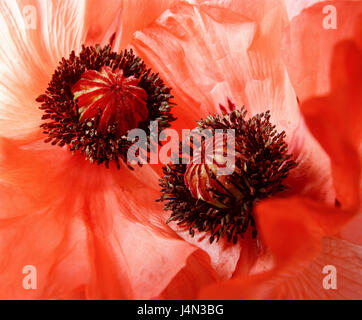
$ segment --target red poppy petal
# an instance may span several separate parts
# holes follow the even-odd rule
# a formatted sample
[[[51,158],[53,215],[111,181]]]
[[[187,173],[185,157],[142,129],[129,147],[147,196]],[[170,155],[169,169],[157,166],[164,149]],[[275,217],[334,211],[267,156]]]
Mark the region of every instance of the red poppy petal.
[[[101,42],[107,32],[111,26],[112,22],[117,16],[122,9],[122,1],[118,0],[108,0],[107,5],[97,0],[86,0],[85,22],[84,20],[85,28],[87,33],[85,43],[94,45]]]
[[[359,1],[324,1],[304,10],[292,20],[290,25],[285,31],[283,45],[284,59],[286,63],[289,75],[296,93],[301,101],[316,95],[326,94],[330,88],[329,73],[332,57],[333,49],[336,43],[344,39],[351,38],[354,33],[355,25],[358,15],[362,13],[362,3]],[[336,29],[330,29],[323,27],[323,23],[329,19],[330,11],[323,12],[324,8],[328,9],[328,6],[333,6],[336,10],[336,16],[337,22]]]
[[[108,169],[89,163],[80,155],[73,156],[66,148],[55,147],[43,142],[30,143],[26,141],[1,139],[1,167],[0,202],[3,210],[0,221],[2,240],[2,256],[15,255],[19,257],[3,265],[2,273],[6,289],[10,292],[14,291],[14,297],[28,297],[16,288],[18,282],[11,282],[22,277],[16,273],[22,263],[38,265],[42,274],[42,286],[35,296],[39,298],[76,297],[82,296],[90,298],[149,298],[159,295],[167,286],[172,279],[186,264],[188,256],[198,249],[179,238],[165,223],[166,217],[162,215],[162,205],[154,201],[159,195],[156,181],[158,177],[150,168],[144,167],[143,181],[139,180],[134,173],[126,168],[119,170]],[[80,268],[84,275],[72,283],[73,275],[72,268]],[[65,277],[61,285],[56,281],[61,274]],[[9,195],[17,202],[9,203]],[[61,266],[68,267],[61,273]],[[163,266],[162,273],[158,267]]]
[[[118,51],[122,50],[127,46],[131,39],[134,32],[141,30],[156,19],[166,10],[179,1],[180,0],[150,0],[146,1],[142,0],[131,0],[133,1],[124,0],[122,1],[115,1],[115,6],[119,6],[118,12],[114,9],[106,12],[110,18],[113,17],[112,23],[108,26],[107,31],[104,35],[102,44],[108,44],[110,39],[115,32],[116,35],[113,44],[113,50]],[[92,25],[92,19],[99,14],[99,8],[102,7],[101,11],[103,11],[103,5],[98,1],[94,1],[94,14],[88,17],[90,22]],[[99,23],[103,23],[105,21],[101,15],[95,18]],[[93,30],[97,30],[94,27]]]
[[[256,207],[256,212],[258,224],[262,237],[267,245],[280,260],[282,262],[294,256],[298,259],[297,254],[300,250],[302,260],[309,257],[313,257],[319,250],[318,244],[323,236],[337,234],[346,223],[348,223],[355,214],[354,210],[344,210],[334,207],[329,207],[315,201],[306,198],[296,197],[289,197],[291,198],[269,200],[260,202]],[[283,230],[282,234],[278,233],[278,230]],[[306,253],[301,250],[307,250]],[[304,252],[306,256],[303,256]]]
[[[322,250],[320,255],[305,269],[297,275],[293,275],[293,271],[289,270],[291,277],[287,277],[283,283],[274,292],[275,298],[280,299],[341,299],[345,300],[352,299],[362,299],[362,293],[361,261],[362,257],[362,247],[356,246],[346,241],[342,241],[334,238],[324,238],[322,244]],[[332,286],[334,283],[331,277],[336,270],[336,287]],[[288,270],[285,274],[288,276]]]
[[[202,299],[316,299],[361,299],[362,295],[361,265],[362,251],[361,247],[353,245],[346,241],[342,241],[334,238],[325,238],[322,243],[322,250],[320,255],[300,269],[296,269],[294,264],[287,265],[282,268],[277,268],[271,271],[247,277],[241,277],[203,288],[199,296]],[[332,281],[330,280],[331,272],[330,266],[335,267],[336,273],[336,288],[331,287]]]
[[[199,294],[198,299],[205,300],[241,300],[264,299],[268,299],[270,293],[273,289],[273,284],[267,280],[273,279],[274,272],[266,272],[266,273],[249,276],[237,277],[230,280],[221,282],[214,284],[202,288]]]
[[[1,244],[0,249],[3,260],[1,266],[1,287],[0,296],[4,299],[28,299],[75,298],[81,295],[90,277],[89,256],[87,244],[87,235],[84,221],[76,214],[79,209],[74,201],[64,201],[68,192],[59,192],[64,185],[61,181],[58,187],[56,183],[48,184],[42,188],[29,182],[34,175],[38,180],[45,182],[51,177],[58,182],[48,163],[39,167],[32,163],[27,163],[25,159],[21,157],[22,153],[18,152],[19,158],[15,157],[17,147],[11,143],[7,146],[6,141],[2,141],[2,157],[7,159],[11,165],[5,166],[3,161],[0,165],[1,169],[0,201],[1,207],[0,230]],[[37,274],[37,290],[25,289],[22,284],[24,277],[23,268],[30,265],[35,267]],[[57,159],[61,164],[62,160],[58,155]],[[26,169],[22,168],[21,164],[25,165]],[[39,149],[34,152],[39,154]],[[6,169],[6,175],[2,170]]]
[[[332,171],[338,200],[345,208],[358,208],[360,184],[360,174],[361,166],[359,150],[359,146],[362,135],[360,128],[362,121],[362,113],[361,109],[362,99],[362,53],[353,41],[345,41],[338,44],[335,49],[332,61],[331,70],[332,91],[328,96],[309,100],[302,104],[301,109],[308,125],[311,131],[329,155],[331,159]]]
[[[289,198],[287,199],[279,199],[263,201],[255,207],[258,228],[262,241],[272,252],[275,255],[277,264],[282,264],[291,259],[297,261],[309,259],[319,253],[319,248],[318,244],[323,234],[322,228],[310,213],[308,206],[304,204],[303,199],[295,198]]]
[[[89,258],[85,242],[86,235],[83,222],[67,215],[68,207],[62,206],[63,215],[60,211],[51,210],[34,212],[26,217],[0,220],[0,231],[1,243],[0,250],[2,258],[0,281],[1,285],[0,295],[2,299],[48,299],[73,296],[76,292],[80,292],[88,281],[89,275]],[[36,278],[33,282],[37,288],[30,289],[23,285],[24,279],[29,271],[25,271],[31,266],[36,267]]]
[[[351,242],[358,245],[362,245],[362,234],[361,230],[362,220],[362,210],[360,210],[358,215],[354,217],[344,226],[343,227],[340,232],[340,236],[341,238]]]
[[[89,208],[91,217],[87,225],[90,232],[90,246],[94,262],[94,268],[90,285],[87,291],[87,298],[95,299],[149,299],[159,295],[167,287],[170,282],[186,264],[187,258],[197,249],[178,238],[164,235],[153,228],[126,219],[117,200],[111,194],[105,198],[106,203],[95,203]]]
[[[235,245],[229,243],[224,239],[220,239],[219,242],[215,242],[210,245],[208,233],[202,233],[196,232],[194,237],[190,236],[188,228],[178,226],[177,223],[172,222],[174,223],[170,223],[171,228],[183,239],[206,252],[209,256],[211,263],[211,265],[215,270],[218,276],[222,279],[226,279],[230,278],[235,270],[238,260],[239,260],[241,247],[239,243]]]
[[[218,279],[217,275],[215,271],[210,264],[210,260],[206,253],[200,250],[189,256],[186,266],[176,275],[167,287],[157,299],[170,299],[174,300],[185,299],[196,299],[197,295],[201,288],[213,283]]]

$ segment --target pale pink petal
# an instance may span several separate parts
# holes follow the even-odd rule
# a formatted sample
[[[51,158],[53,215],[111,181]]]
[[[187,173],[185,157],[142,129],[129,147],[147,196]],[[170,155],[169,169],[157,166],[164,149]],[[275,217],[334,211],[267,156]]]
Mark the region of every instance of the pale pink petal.
[[[2,77],[0,81],[0,135],[9,137],[18,136],[23,136],[39,126],[41,115],[35,100],[46,88],[54,69],[62,57],[67,57],[71,50],[78,51],[84,39],[83,27],[85,2],[81,0],[50,1],[46,0],[18,1],[5,0],[0,2],[0,41],[2,45],[0,51],[0,69]]]
[[[220,279],[229,279],[234,272],[238,261],[240,256],[240,252],[243,246],[239,243],[235,244],[229,243],[224,239],[220,239],[218,243],[216,241],[212,244],[210,244],[209,239],[210,234],[204,233],[200,233],[196,232],[194,237],[190,237],[190,235],[187,226],[186,228],[178,226],[176,223],[169,223],[174,231],[183,239],[206,252],[209,256],[211,265],[214,269]]]
[[[115,37],[113,47],[115,51],[123,50],[128,44],[132,37],[133,33],[144,28],[158,18],[161,14],[175,3],[180,2],[180,0],[146,0],[148,1],[140,0],[122,0],[118,2],[120,6],[116,15],[113,14],[114,18],[106,33],[103,38],[103,44],[107,44],[114,33],[115,33]],[[104,22],[104,20],[102,21],[98,16],[97,20]],[[99,7],[99,1],[97,3],[96,7]]]
[[[295,268],[295,265],[291,264],[287,267],[276,269],[249,277],[242,277],[205,287],[201,292],[199,298],[204,299],[301,299],[358,299],[362,299],[362,283],[361,270],[362,248],[346,241],[342,241],[334,238],[325,238],[322,242],[322,249],[321,254],[302,268]],[[334,289],[327,285],[328,279],[324,279],[331,272],[327,269],[323,269],[327,266],[331,266],[335,267],[336,273],[336,288]]]
[[[303,10],[314,5],[315,4],[319,2],[321,2],[324,0],[285,0],[289,19],[291,20],[296,16],[300,14]]]
[[[275,298],[282,299],[362,299],[362,280],[361,273],[362,247],[354,245],[346,241],[330,238],[324,238],[322,244],[322,250],[320,256],[315,259],[308,267],[298,274],[289,278],[287,276],[278,291],[279,291]],[[335,267],[336,273],[336,289],[330,288],[327,284],[328,279],[324,280],[327,274],[328,267],[324,270],[326,266],[330,266]]]

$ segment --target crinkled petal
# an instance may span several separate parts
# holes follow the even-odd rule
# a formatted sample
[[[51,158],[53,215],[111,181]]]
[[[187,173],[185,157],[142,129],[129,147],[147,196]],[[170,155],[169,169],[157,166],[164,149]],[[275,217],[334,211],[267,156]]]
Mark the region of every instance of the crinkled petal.
[[[158,298],[159,299],[177,300],[182,299],[196,299],[199,291],[205,286],[214,283],[218,278],[217,274],[210,264],[210,260],[207,254],[200,250],[189,256],[186,266],[176,275],[167,287]]]
[[[144,28],[156,19],[166,10],[174,4],[181,1],[179,0],[146,0],[148,1],[140,0],[119,0],[111,2],[117,3],[119,7],[116,15],[108,9],[103,15],[107,15],[109,19],[111,15],[114,17],[112,22],[109,26],[103,38],[103,44],[107,44],[113,35],[115,34],[113,45],[113,49],[117,51],[122,50],[127,46],[132,37],[133,33]],[[98,1],[94,1],[94,15],[96,16],[100,6],[104,6]],[[99,16],[95,19],[100,23],[104,23],[103,16]],[[91,15],[88,19],[93,19]],[[99,28],[96,33],[100,32]],[[91,25],[93,20],[90,20]]]
[[[33,155],[36,160],[25,158],[26,150],[17,151],[18,146],[12,141],[1,139],[1,164],[0,201],[1,211],[0,222],[1,252],[2,260],[0,265],[1,271],[0,281],[1,285],[0,296],[4,299],[41,299],[64,298],[80,298],[84,296],[84,289],[90,278],[90,257],[87,242],[87,231],[84,221],[78,213],[80,208],[73,201],[69,201],[69,189],[55,172],[50,164],[57,160],[60,165],[64,163],[60,153],[47,159],[37,158],[42,152],[38,150],[33,150]],[[23,280],[26,276],[22,271],[32,265],[36,270],[36,290],[23,288]]]
[[[1,299],[35,299],[72,298],[81,297],[84,290],[84,286],[89,280],[90,273],[88,249],[86,245],[86,231],[83,221],[70,214],[74,209],[69,206],[64,205],[51,210],[35,211],[30,215],[19,218],[0,219],[0,234],[1,242],[0,251],[2,256],[0,281],[1,285],[0,295]],[[28,289],[25,284],[29,266],[35,267],[34,289]],[[22,210],[29,210],[25,205]]]
[[[221,239],[217,242],[210,244],[209,239],[209,235],[206,233],[196,233],[194,237],[190,237],[188,228],[178,226],[177,223],[170,223],[172,229],[183,239],[206,252],[209,256],[211,265],[215,270],[219,278],[223,279],[227,279],[231,277],[235,270],[238,260],[239,260],[241,247],[240,243],[235,245],[228,243],[225,239]]]
[[[361,275],[362,265],[362,247],[354,245],[346,241],[330,238],[325,238],[322,242],[322,247],[321,254],[302,272],[292,277],[286,277],[286,279],[279,288],[274,291],[275,298],[280,299],[340,299],[344,300],[353,299],[361,300],[362,296],[362,279]],[[335,268],[336,282],[336,287],[331,287],[332,283],[328,278],[332,276],[330,267]]]
[[[261,53],[266,55],[266,51],[257,51],[259,28],[257,18],[243,15],[239,12],[221,6],[204,4],[197,5],[184,4],[175,6],[166,12],[155,22],[141,32],[137,32],[131,44],[153,68],[162,74],[173,89],[178,108],[173,109],[177,116],[182,114],[182,125],[192,127],[198,118],[218,111],[218,103],[225,103],[229,96],[237,105],[245,104],[249,110],[258,111],[266,108],[279,93],[277,92],[269,97],[265,94],[259,94],[263,89],[272,92],[276,89],[272,85],[273,79],[270,79],[271,70],[263,71],[263,64],[256,61]],[[278,13],[276,8],[270,13],[269,20]],[[268,99],[268,103],[261,103],[260,99]],[[251,97],[256,99],[249,104]],[[270,68],[279,68],[273,64]],[[265,86],[260,85],[265,82]]]
[[[76,1],[72,0],[58,1],[54,0],[24,1],[17,1],[5,0],[0,2],[0,41],[2,45],[0,51],[0,69],[1,73],[0,88],[0,135],[10,137],[16,136],[21,137],[38,128],[40,121],[41,113],[35,100],[45,89],[55,68],[62,57],[67,56],[73,50],[78,51],[84,39],[83,25],[84,21],[84,10],[85,4],[84,0]]]
[[[361,299],[362,295],[361,268],[362,252],[362,248],[354,245],[346,241],[339,240],[335,238],[325,238],[322,242],[322,250],[320,255],[300,269],[296,269],[293,264],[249,277],[239,277],[226,282],[216,284],[203,288],[199,298],[204,299],[301,299]],[[336,269],[336,287],[330,287],[332,283],[329,279],[331,267]]]
[[[106,6],[102,1],[96,0],[86,0],[86,8],[84,25],[87,35],[86,33],[85,43],[93,45],[101,43],[108,31],[111,27],[113,22],[117,17],[121,15],[122,11],[122,5],[124,1],[120,0],[107,0]],[[108,43],[109,37],[106,42]]]
[[[157,176],[149,167],[137,168],[143,171],[142,179],[125,167],[120,170],[106,168],[89,163],[80,155],[73,155],[65,148],[56,147],[40,142],[30,142],[2,138],[0,169],[1,180],[0,201],[2,209],[0,223],[2,242],[2,256],[14,256],[2,264],[3,297],[8,291],[12,297],[63,298],[71,297],[144,299],[159,296],[177,273],[185,267],[188,256],[198,249],[194,246],[189,244],[177,236],[165,223],[166,217],[162,215],[162,206],[154,201],[158,197]],[[18,279],[23,276],[16,271],[24,264],[31,264],[39,267],[39,291],[32,294],[18,287]],[[82,273],[82,277],[77,276],[78,270]],[[11,194],[13,202],[8,201]]]
[[[113,299],[117,298],[130,299],[148,299],[160,295],[170,282],[186,264],[187,259],[196,249],[177,237],[166,236],[149,226],[131,221],[126,218],[122,206],[114,195],[114,191],[110,191],[109,194],[105,194],[104,200],[94,199],[89,208],[89,219],[88,224],[92,239],[91,244],[94,260],[94,269],[92,280],[87,293],[87,298],[95,299]]]

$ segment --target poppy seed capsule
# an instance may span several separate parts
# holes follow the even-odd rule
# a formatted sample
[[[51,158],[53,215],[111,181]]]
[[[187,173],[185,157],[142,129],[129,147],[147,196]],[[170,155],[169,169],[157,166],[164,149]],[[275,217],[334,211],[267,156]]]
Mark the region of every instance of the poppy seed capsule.
[[[240,202],[243,197],[242,193],[230,179],[230,175],[240,170],[235,167],[236,158],[241,158],[241,154],[235,150],[235,138],[229,135],[216,135],[206,139],[201,145],[201,152],[196,152],[191,161],[187,166],[184,178],[185,185],[195,199],[199,199],[220,208],[226,208]]]
[[[118,136],[126,134],[128,130],[138,127],[138,123],[147,119],[149,113],[147,107],[147,100],[148,96],[145,90],[138,86],[139,80],[133,76],[125,77],[122,68],[114,73],[109,66],[103,66],[100,71],[92,70],[88,70],[83,73],[79,81],[73,86],[71,90],[77,103],[80,116],[80,121],[85,121],[97,116],[100,111],[101,113],[98,125],[98,131],[103,134],[110,125],[115,125],[117,129],[115,131]]]

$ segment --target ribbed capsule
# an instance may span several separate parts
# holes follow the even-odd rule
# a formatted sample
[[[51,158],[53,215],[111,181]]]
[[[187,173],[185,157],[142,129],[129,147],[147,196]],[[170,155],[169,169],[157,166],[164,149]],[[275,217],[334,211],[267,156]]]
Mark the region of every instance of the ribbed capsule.
[[[201,145],[200,150],[196,150],[191,161],[187,166],[184,178],[185,185],[189,190],[195,199],[200,199],[220,208],[224,208],[241,201],[243,195],[236,185],[233,184],[229,177],[236,170],[235,162],[237,157],[240,158],[241,154],[235,150],[235,139],[230,135],[217,135],[207,138]]]
[[[124,134],[129,130],[133,128],[137,128],[139,122],[146,120],[148,117],[147,100],[148,96],[145,90],[138,86],[139,80],[133,76],[125,77],[122,69],[118,71],[114,72],[108,66],[103,66],[100,71],[92,70],[88,70],[83,73],[79,81],[73,86],[71,90],[77,103],[80,116],[79,120],[83,121],[97,116],[99,112],[101,113],[97,130],[101,133],[104,133],[110,125],[116,125],[118,137]]]

